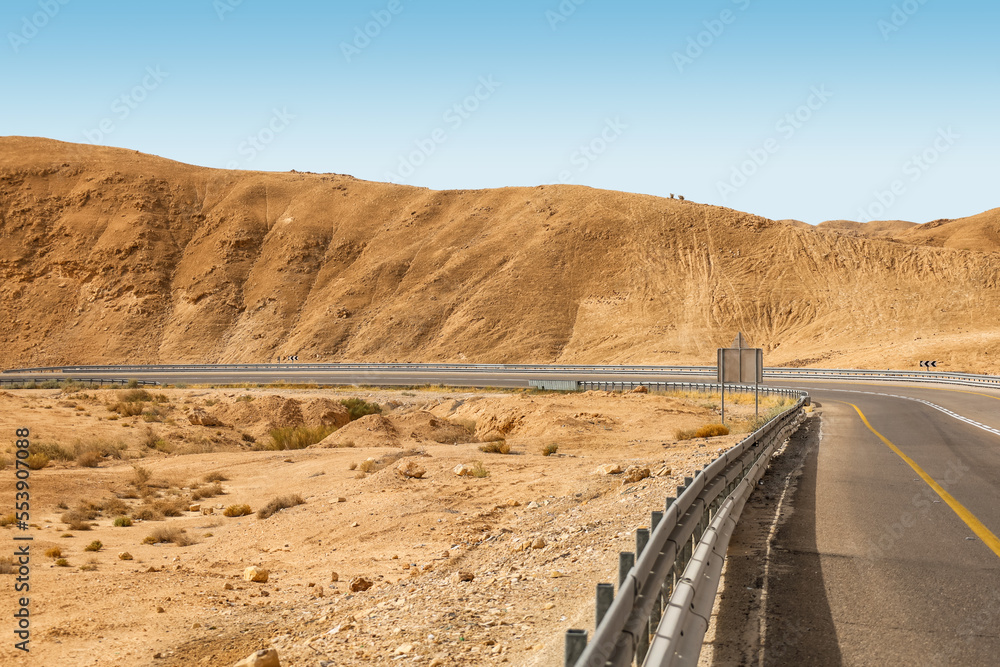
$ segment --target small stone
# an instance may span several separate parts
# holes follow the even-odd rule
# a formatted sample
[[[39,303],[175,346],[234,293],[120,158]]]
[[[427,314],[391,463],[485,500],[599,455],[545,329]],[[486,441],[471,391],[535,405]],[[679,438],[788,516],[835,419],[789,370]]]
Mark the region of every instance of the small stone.
[[[219,419],[209,414],[200,408],[194,408],[188,416],[189,422],[193,425],[199,425],[209,427],[216,427],[224,425]]]
[[[197,629],[201,627],[201,624],[197,622],[192,625],[192,629]]]
[[[619,474],[623,472],[623,468],[618,464],[605,464],[597,467],[596,473],[600,475],[610,475]]]
[[[397,466],[397,470],[401,476],[405,478],[420,479],[426,474],[426,470],[413,461],[402,461]]]
[[[159,606],[157,606],[156,609],[156,613],[165,613],[165,609],[163,607]]]
[[[622,482],[624,484],[635,483],[647,478],[650,477],[650,470],[648,467],[634,466],[629,466],[626,470]]]
[[[513,499],[511,499],[506,502],[506,506],[509,507],[517,507],[521,505],[522,504],[518,501]]]
[[[453,469],[453,473],[458,476],[473,476],[473,469],[471,465],[465,464],[460,464]]]
[[[536,509],[540,507],[536,502],[532,501],[525,507],[528,509]]]
[[[475,579],[475,575],[473,573],[464,571],[460,571],[454,575],[457,582],[471,582]]]
[[[632,389],[630,393],[645,394],[649,391],[647,387],[643,386],[639,386]]]
[[[350,581],[349,588],[351,592],[359,592],[366,591],[372,587],[373,583],[369,580],[361,576],[357,576]]]
[[[120,560],[127,561],[133,560],[133,556],[128,552],[121,552],[117,555]]]
[[[550,578],[561,578],[565,576],[561,571],[557,570],[552,570],[550,573]]]
[[[339,497],[336,499],[336,503],[344,503],[348,500],[344,497]]]
[[[554,608],[555,604],[551,602],[545,604],[543,608],[546,610],[550,610]]]
[[[531,544],[531,548],[536,549],[543,549],[546,545],[546,541],[541,537],[537,537]]]
[[[226,584],[225,582],[223,589],[226,590],[233,590],[234,588],[232,584],[227,582]]]
[[[203,515],[213,515],[214,513],[214,508],[210,507],[206,507],[201,509],[201,511]]]
[[[193,504],[189,506],[189,511],[192,512],[200,512],[201,510],[201,505],[199,504]]]
[[[357,522],[353,522],[351,525],[351,527],[359,527],[360,524]]]
[[[236,663],[233,667],[282,667],[279,658],[276,648],[269,648],[260,650]]]
[[[331,572],[331,582],[338,582],[339,580],[339,575],[338,573],[334,571],[335,572]]]
[[[396,648],[394,652],[395,655],[407,655],[412,652],[414,648],[412,644],[403,644]]]
[[[244,579],[249,582],[264,583],[268,581],[269,577],[269,572],[267,569],[254,566],[249,566],[244,571]]]

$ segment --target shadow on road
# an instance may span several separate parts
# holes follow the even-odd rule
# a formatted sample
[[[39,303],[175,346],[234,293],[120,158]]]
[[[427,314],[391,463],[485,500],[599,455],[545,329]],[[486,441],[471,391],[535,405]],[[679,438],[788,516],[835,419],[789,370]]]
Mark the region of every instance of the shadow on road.
[[[840,666],[842,662],[831,611],[825,591],[822,568],[816,542],[816,488],[820,414],[814,413],[792,438],[785,450],[775,458],[761,486],[753,494],[735,531],[729,549],[725,582],[716,623],[716,636],[711,664],[715,667],[742,665],[780,666],[791,665]],[[777,531],[768,557],[768,543],[775,515],[787,481],[788,486]]]

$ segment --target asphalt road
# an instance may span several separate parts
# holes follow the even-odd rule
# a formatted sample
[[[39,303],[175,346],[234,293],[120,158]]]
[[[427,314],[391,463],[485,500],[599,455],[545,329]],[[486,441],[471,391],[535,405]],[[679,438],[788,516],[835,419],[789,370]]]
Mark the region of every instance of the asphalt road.
[[[808,388],[818,407],[815,416],[786,450],[734,534],[718,619],[719,635],[711,665],[1000,665],[1000,510],[1000,434],[985,429],[1000,429],[1000,394],[994,391],[836,383],[789,383]],[[949,414],[912,398],[930,402],[955,414]]]
[[[768,384],[806,389],[820,407],[774,465],[761,490],[754,495],[732,541],[718,617],[719,635],[711,665],[1000,665],[1000,545],[995,536],[1000,535],[1000,391],[964,387],[792,380]],[[556,379],[552,374],[431,371],[426,369],[377,371],[304,371],[289,369],[247,372],[220,371],[128,373],[127,377],[171,383],[218,383],[425,384],[525,387],[529,379]],[[704,381],[708,378],[649,375],[629,376],[580,373],[563,379],[635,381]]]

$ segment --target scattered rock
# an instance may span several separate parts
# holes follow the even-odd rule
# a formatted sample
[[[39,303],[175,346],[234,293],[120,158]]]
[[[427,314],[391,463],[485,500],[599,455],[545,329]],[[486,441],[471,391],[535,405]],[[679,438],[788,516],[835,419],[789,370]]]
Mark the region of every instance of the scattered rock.
[[[565,574],[558,570],[552,570],[550,573],[550,578],[561,578],[565,576]]]
[[[555,605],[554,603],[550,602],[546,604],[542,607],[546,610],[549,610],[554,609]]]
[[[233,667],[282,667],[279,658],[276,648],[269,648],[260,650],[236,663]]]
[[[360,592],[369,590],[373,584],[371,581],[361,576],[357,576],[350,581],[349,588],[351,592]]]
[[[335,571],[331,573],[331,582],[338,582],[339,580],[339,574]]]
[[[426,474],[426,470],[413,461],[402,461],[397,466],[397,471],[405,478],[421,479]]]
[[[226,584],[225,582],[223,589],[226,590],[233,590],[234,588],[232,584],[227,582]]]
[[[454,474],[458,476],[473,476],[473,466],[466,464],[460,464],[453,469]]]
[[[541,537],[537,537],[533,542],[532,540],[531,547],[534,549],[543,549],[546,545],[546,541]]]
[[[204,515],[213,515],[214,513],[214,508],[210,507],[206,507],[201,509],[201,513]]]
[[[209,427],[214,427],[223,426],[223,423],[217,418],[200,408],[194,408],[188,416],[189,422],[193,425],[199,425]]]
[[[518,501],[513,499],[511,499],[506,502],[506,506],[509,507],[517,507],[521,505],[522,504]]]
[[[156,609],[156,613],[165,613],[165,609],[163,607],[159,606],[157,606]]]
[[[199,504],[193,504],[189,506],[189,511],[192,512],[200,512],[201,510],[201,505]]]
[[[475,579],[475,575],[473,573],[464,571],[460,571],[453,575],[455,582],[471,582]]]
[[[602,475],[610,475],[619,474],[623,472],[622,466],[618,464],[605,464],[597,467],[596,473]]]
[[[414,648],[412,644],[403,644],[396,648],[394,652],[395,655],[407,655],[411,653]]]
[[[249,582],[264,583],[268,581],[269,577],[269,572],[267,569],[254,566],[249,566],[244,571],[244,579]]]
[[[540,507],[536,502],[532,501],[526,507],[526,509],[536,509]]]
[[[622,484],[635,483],[647,478],[650,477],[650,470],[648,467],[634,466],[629,466],[625,471]]]
[[[632,389],[630,393],[645,394],[649,391],[647,387],[643,386],[639,386]]]
[[[344,497],[339,497],[334,501],[337,503],[343,503],[347,501],[348,500]]]
[[[128,552],[121,552],[117,555],[120,560],[127,561],[133,560],[133,556]]]

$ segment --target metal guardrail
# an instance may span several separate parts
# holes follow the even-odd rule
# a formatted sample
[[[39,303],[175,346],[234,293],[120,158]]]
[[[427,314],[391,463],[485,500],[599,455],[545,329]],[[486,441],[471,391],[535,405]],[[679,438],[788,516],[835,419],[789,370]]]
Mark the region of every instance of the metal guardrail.
[[[619,555],[619,588],[615,596],[611,584],[597,584],[595,635],[588,645],[586,631],[574,629],[565,632],[565,667],[624,667],[633,663],[650,667],[696,666],[718,587],[729,539],[748,497],[767,468],[774,450],[796,429],[809,396],[797,391],[800,397],[797,403],[707,466],[677,490],[677,497],[667,497],[664,510],[651,513],[651,529],[639,528],[636,532],[636,551]],[[777,393],[790,391],[766,388]]]
[[[329,372],[354,371],[446,371],[467,373],[530,373],[566,375],[582,373],[672,375],[715,376],[716,366],[671,366],[637,365],[622,366],[596,365],[484,364],[419,364],[397,363],[371,364],[332,364],[268,363],[264,364],[210,364],[59,366],[3,370],[2,373],[99,373],[217,371],[325,371]],[[924,371],[854,369],[825,369],[770,367],[764,369],[764,378],[855,380],[862,379],[878,381],[903,380],[913,382],[960,384],[972,386],[1000,386],[1000,376]]]
[[[60,377],[56,378],[51,376],[45,377],[19,377],[13,378],[4,378],[0,377],[0,386],[7,384],[13,385],[18,384],[42,384],[50,382],[72,382],[88,384],[98,384],[103,386],[105,384],[113,385],[117,384],[126,385],[133,382],[140,386],[156,386],[161,383],[150,380],[136,380],[116,378],[68,378]]]

